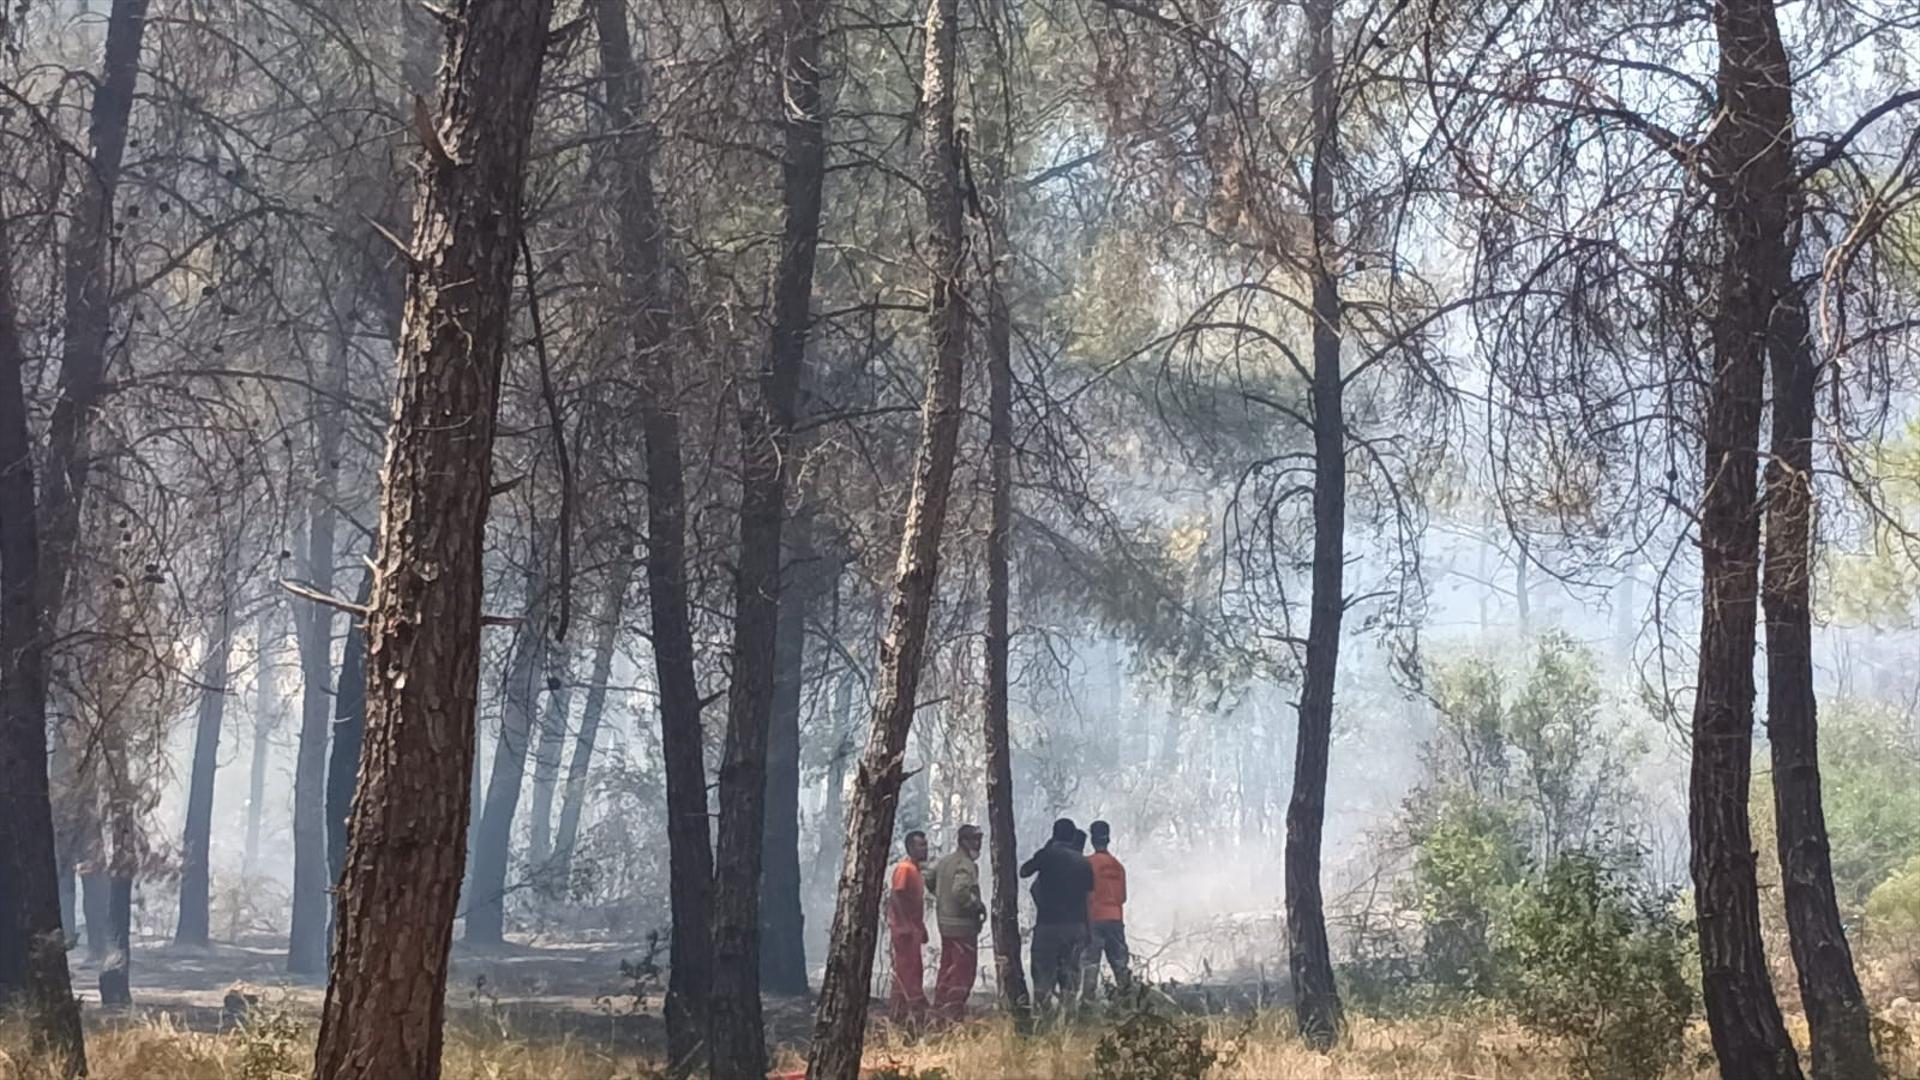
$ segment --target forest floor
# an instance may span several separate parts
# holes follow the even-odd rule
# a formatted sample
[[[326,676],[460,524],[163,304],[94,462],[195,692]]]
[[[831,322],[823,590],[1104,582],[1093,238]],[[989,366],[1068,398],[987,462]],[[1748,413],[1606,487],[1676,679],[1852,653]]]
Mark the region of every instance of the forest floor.
[[[647,946],[606,944],[471,950],[458,945],[449,984],[445,1074],[448,1080],[641,1080],[656,1073],[663,1037],[658,998],[621,968],[644,959]],[[137,948],[133,968],[136,1008],[102,1011],[92,990],[97,969],[76,957],[76,987],[84,996],[93,1077],[109,1080],[289,1080],[307,1075],[322,989],[319,979],[291,979],[282,972],[280,951],[263,945],[257,948],[222,945],[205,950],[158,946]],[[1294,1038],[1286,1011],[1260,1007],[1243,993],[1216,988],[1181,1003],[1190,1009],[1217,1009],[1195,1019],[1178,1057],[1213,1056],[1208,1080],[1417,1080],[1542,1080],[1575,1075],[1576,1066],[1563,1049],[1530,1038],[1507,1020],[1485,1013],[1388,1021],[1358,1016],[1342,1045],[1329,1055],[1312,1054]],[[1095,1021],[1022,1038],[1004,1020],[980,1020],[918,1041],[906,1039],[883,1022],[875,1025],[866,1057],[873,1076],[901,1080],[1074,1080],[1095,1075],[1100,1043],[1116,1029]],[[766,1013],[780,1071],[798,1070],[813,1016],[808,999],[768,999]],[[1713,1075],[1704,1028],[1697,1023],[1670,1078],[1692,1080]],[[11,1061],[0,1050],[0,1080],[37,1080],[37,1072]],[[224,1009],[230,990],[251,997],[240,1024]],[[1163,1066],[1111,1075],[1135,1077],[1171,1075]],[[1920,1068],[1920,1044],[1905,1063]],[[988,998],[977,995],[975,1013],[986,1012]]]

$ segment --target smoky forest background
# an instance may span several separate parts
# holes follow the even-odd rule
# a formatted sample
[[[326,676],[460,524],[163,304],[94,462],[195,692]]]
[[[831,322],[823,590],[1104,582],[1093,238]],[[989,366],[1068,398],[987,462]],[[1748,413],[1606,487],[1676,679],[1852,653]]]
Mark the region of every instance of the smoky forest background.
[[[0,13],[0,1078],[966,1078],[970,1077],[1920,1077],[1920,8],[1901,0],[11,0]],[[962,1018],[907,1024],[886,1004],[901,956],[882,916],[909,831],[952,853],[966,824],[982,827],[983,958]],[[1108,822],[1126,874],[1131,967],[1060,997],[1031,984],[1034,906],[1017,870],[1061,818]]]

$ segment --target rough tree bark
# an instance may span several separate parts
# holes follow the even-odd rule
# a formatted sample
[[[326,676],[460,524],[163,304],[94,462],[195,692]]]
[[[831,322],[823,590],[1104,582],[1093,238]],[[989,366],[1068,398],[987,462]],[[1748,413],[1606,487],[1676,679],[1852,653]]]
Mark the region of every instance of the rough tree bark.
[[[719,820],[713,917],[714,975],[710,1025],[712,1070],[718,1080],[757,1080],[766,1073],[767,1057],[760,1005],[760,896],[767,786],[766,756],[782,590],[780,569],[789,448],[809,326],[824,174],[825,138],[818,61],[823,0],[784,0],[781,69],[784,137],[782,245],[773,283],[773,327],[763,364],[738,380],[742,462],[739,556],[736,574],[732,680],[729,689],[725,751],[719,775]]]
[[[466,895],[465,939],[471,944],[498,945],[504,941],[504,907],[513,823],[526,777],[526,764],[537,705],[537,691],[547,647],[547,584],[541,562],[544,556],[543,546],[535,543],[526,577],[527,606],[510,656],[504,680],[500,729],[495,746],[479,827],[471,854],[472,872]]]
[[[316,974],[326,967],[326,931],[330,915],[326,799],[329,727],[333,711],[333,637],[335,608],[311,601],[297,599],[291,607],[302,678],[301,718],[297,742],[292,824],[294,866],[287,966],[293,974]],[[314,477],[306,513],[301,569],[306,586],[331,596],[335,579],[337,478],[344,423],[338,403],[346,391],[349,345],[341,335],[333,344],[324,392],[312,395],[308,412],[314,429]]]
[[[363,618],[351,618],[349,624],[336,688],[326,790],[326,813],[329,880],[337,887],[345,868],[348,840],[348,828],[364,740],[366,631]],[[372,574],[363,574],[355,603],[364,609],[371,599]],[[335,888],[336,915],[339,891]]]
[[[464,855],[467,785],[473,758],[481,618],[483,534],[491,486],[490,467],[528,149],[552,0],[465,0],[448,6],[437,110],[417,109],[421,175],[413,238],[368,629],[366,743],[353,812],[331,971],[316,1051],[315,1080],[439,1077],[448,957]]]
[[[238,585],[238,535],[224,545],[220,583],[220,604],[199,673],[200,688],[186,818],[182,844],[182,867],[175,944],[206,945],[209,941],[210,846],[213,799],[221,731],[229,685],[234,610]]]
[[[1298,720],[1293,786],[1287,810],[1284,872],[1287,934],[1297,1027],[1306,1043],[1323,1052],[1331,1048],[1342,1028],[1342,1011],[1331,962],[1321,890],[1321,858],[1334,697],[1342,619],[1346,604],[1344,593],[1346,482],[1343,376],[1341,368],[1343,303],[1338,284],[1333,174],[1338,146],[1339,99],[1333,53],[1335,0],[1312,0],[1306,7],[1312,71],[1310,98],[1313,134],[1310,174],[1313,375],[1311,393],[1315,464],[1313,497],[1314,547],[1308,637]]]
[[[919,447],[884,636],[868,743],[858,767],[848,814],[848,836],[808,1063],[809,1080],[855,1080],[860,1069],[884,874],[903,778],[903,758],[914,715],[958,438],[968,326],[963,287],[966,259],[954,118],[957,0],[929,0],[925,17],[925,56],[922,84],[923,117],[922,182],[926,200],[930,360]]]
[[[1766,631],[1768,735],[1772,761],[1776,834],[1790,944],[1811,1039],[1812,1071],[1816,1080],[1870,1080],[1878,1075],[1871,1028],[1872,1015],[1861,991],[1834,890],[1819,771],[1817,703],[1814,688],[1810,594],[1816,373],[1809,320],[1803,296],[1792,287],[1791,248],[1781,245],[1770,355],[1773,388],[1771,450],[1765,471],[1765,551],[1762,586]]]
[[[610,570],[594,647],[590,680],[574,748],[564,782],[561,813],[554,846],[554,877],[564,888],[571,880],[571,871],[587,789],[587,780],[600,726],[605,709],[613,658],[617,646],[626,596],[634,568],[634,551],[630,545],[622,545]]]
[[[1721,244],[1711,327],[1713,369],[1704,416],[1703,494],[1699,523],[1703,592],[1696,695],[1692,719],[1689,822],[1705,1006],[1721,1073],[1727,1078],[1799,1078],[1800,1067],[1771,986],[1760,930],[1755,859],[1749,817],[1754,685],[1753,672],[1758,571],[1757,452],[1770,317],[1777,294],[1774,253],[1785,247],[1788,222],[1787,181],[1791,173],[1791,83],[1772,0],[1719,0],[1713,8],[1719,47],[1718,90],[1722,109],[1703,150]]]
[[[1015,821],[1009,721],[1010,571],[1012,504],[1012,371],[1010,353],[1010,317],[996,269],[990,284],[988,323],[990,398],[991,517],[987,543],[988,587],[985,723],[984,739],[987,759],[987,797],[992,879],[991,930],[998,989],[1003,1002],[1023,1030],[1031,1021],[1031,1003],[1021,955],[1018,915],[1018,849]]]
[[[47,759],[46,681],[36,497],[29,419],[23,383],[25,357],[19,333],[12,288],[12,255],[4,210],[0,207],[0,812],[8,826],[0,831],[0,1009],[17,1011],[26,1018],[32,1049],[69,1076],[86,1072],[79,1008],[73,997],[61,923]]]
[[[595,0],[594,9],[608,118],[622,136],[610,145],[620,186],[616,196],[618,274],[631,312],[629,329],[636,359],[645,366],[646,385],[640,403],[647,481],[648,518],[646,567],[666,787],[672,929],[666,1009],[669,1070],[677,1074],[695,1066],[706,1046],[712,973],[711,898],[713,891],[713,851],[709,833],[700,698],[695,671],[686,573],[685,492],[672,344],[664,228],[651,173],[652,135],[645,121],[643,68],[634,58],[623,0]]]
[[[1013,456],[1011,321],[1004,280],[1011,259],[1006,199],[1011,117],[997,114],[1011,112],[1011,29],[1002,0],[991,0],[988,10],[1002,49],[995,57],[1001,92],[998,108],[989,108],[981,123],[982,141],[987,150],[986,187],[989,258],[987,269],[987,355],[989,378],[990,521],[986,549],[988,580],[984,722],[989,850],[992,891],[990,928],[999,997],[1022,1031],[1031,1025],[1031,1001],[1022,960],[1018,910],[1018,856],[1009,728],[1011,559]]]

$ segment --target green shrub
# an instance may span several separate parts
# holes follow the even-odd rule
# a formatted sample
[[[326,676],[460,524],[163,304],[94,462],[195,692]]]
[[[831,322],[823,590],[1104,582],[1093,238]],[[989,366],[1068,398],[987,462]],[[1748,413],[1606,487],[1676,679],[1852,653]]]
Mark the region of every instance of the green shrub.
[[[1583,851],[1559,857],[1539,880],[1517,890],[1498,942],[1505,968],[1502,995],[1522,1025],[1535,1034],[1567,1043],[1581,1075],[1598,1080],[1628,1080],[1659,1075],[1676,1063],[1682,1051],[1682,1034],[1692,1012],[1694,995],[1687,978],[1691,937],[1685,924],[1673,917],[1671,899],[1636,886],[1617,864]]]
[[[1450,793],[1433,807],[1430,817],[1414,829],[1416,902],[1424,927],[1424,956],[1427,978],[1439,987],[1485,994],[1492,992],[1496,972],[1489,937],[1495,915],[1508,905],[1508,893],[1525,877],[1527,858],[1517,815],[1509,805],[1491,803],[1463,791]]]
[[[1177,1014],[1170,1006],[1159,1006],[1144,995],[1134,996],[1116,1024],[1104,1033],[1094,1048],[1094,1080],[1201,1080],[1220,1057],[1208,1044],[1205,1021]]]
[[[1920,942],[1920,855],[1915,855],[1871,891],[1866,903],[1867,930],[1874,937],[1897,942]]]

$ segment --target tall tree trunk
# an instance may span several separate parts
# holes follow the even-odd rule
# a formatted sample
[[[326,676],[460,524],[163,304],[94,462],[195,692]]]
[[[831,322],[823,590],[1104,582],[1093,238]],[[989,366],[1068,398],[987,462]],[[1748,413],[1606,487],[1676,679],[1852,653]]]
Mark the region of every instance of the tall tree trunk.
[[[1767,716],[1772,765],[1777,844],[1791,949],[1810,1030],[1813,1074],[1816,1080],[1869,1080],[1878,1075],[1869,1011],[1858,981],[1834,890],[1819,771],[1817,704],[1814,689],[1810,595],[1816,371],[1812,351],[1812,333],[1803,297],[1792,286],[1791,250],[1782,245],[1771,349],[1773,391],[1771,453],[1766,468],[1765,556],[1762,587],[1766,624]]]
[[[601,620],[595,641],[589,687],[564,785],[561,814],[554,847],[554,876],[564,889],[571,880],[571,871],[586,794],[589,770],[604,712],[627,592],[634,569],[634,551],[623,544],[609,572],[607,590],[602,602]]]
[[[552,0],[500,3],[466,0],[448,5],[437,110],[418,124],[424,142],[389,446],[368,633],[364,764],[355,797],[332,964],[315,1056],[315,1080],[439,1077],[448,957],[462,871],[479,668],[484,525],[491,491],[490,466],[530,136]]]
[[[473,870],[466,895],[465,941],[476,944],[497,945],[504,941],[504,903],[510,859],[512,825],[526,777],[526,764],[537,704],[537,688],[547,648],[547,584],[540,564],[545,554],[536,543],[526,581],[527,606],[506,670],[500,730],[494,751],[481,820],[471,856]]]
[[[326,929],[330,917],[326,803],[328,739],[333,709],[333,651],[334,607],[301,599],[292,605],[302,678],[302,703],[294,782],[293,840],[294,870],[287,965],[290,973],[317,974],[326,967]],[[337,475],[344,427],[338,403],[347,386],[348,343],[340,336],[333,344],[325,392],[312,395],[309,415],[314,428],[314,480],[306,515],[302,572],[307,585],[321,594],[332,594],[335,574]]]
[[[878,680],[868,743],[857,771],[848,819],[848,836],[808,1064],[809,1080],[856,1080],[861,1062],[884,872],[904,775],[903,760],[914,714],[957,446],[968,326],[962,282],[967,264],[955,129],[957,0],[929,0],[925,18],[925,59],[922,83],[923,118],[922,181],[926,200],[930,359],[920,441],[885,632],[880,643]]]
[[[1011,540],[1013,483],[1011,320],[1004,280],[1011,262],[1005,180],[1010,168],[1013,32],[1003,0],[993,0],[988,10],[1000,51],[995,58],[1001,96],[997,106],[985,110],[980,129],[988,156],[986,171],[988,213],[987,342],[989,389],[990,520],[986,549],[988,575],[984,720],[990,872],[992,877],[991,936],[999,997],[1022,1031],[1031,1024],[1031,1001],[1021,956],[1018,917],[1018,856],[1009,723],[1010,669]]]
[[[65,250],[64,281],[64,334],[56,404],[49,420],[47,457],[40,499],[42,617],[50,629],[58,624],[73,566],[81,514],[90,472],[90,436],[103,386],[111,321],[112,268],[110,259],[116,189],[121,175],[149,5],[148,0],[113,0],[109,14],[101,76],[94,94],[89,121],[90,160],[74,205]]]
[[[769,992],[800,997],[808,992],[804,937],[805,923],[801,897],[800,828],[800,718],[805,678],[806,621],[820,588],[821,568],[808,534],[812,524],[808,512],[802,511],[789,526],[792,536],[779,605],[767,753],[767,789],[764,818],[765,852],[761,886],[763,897],[760,913],[762,988]]]
[[[258,869],[266,781],[271,737],[279,722],[268,655],[271,609],[261,612],[256,625],[256,652],[255,697],[252,720],[253,724],[250,752],[249,782],[243,851],[242,879],[252,878]]]
[[[183,842],[179,908],[175,940],[176,944],[206,945],[209,940],[210,847],[213,800],[220,736],[228,696],[235,596],[238,585],[238,535],[226,543],[222,556],[220,605],[199,674],[201,684]]]
[[[1798,1078],[1801,1070],[1771,987],[1761,934],[1748,802],[1752,757],[1753,669],[1758,571],[1757,454],[1770,316],[1777,297],[1779,253],[1785,249],[1788,214],[1786,184],[1791,174],[1791,77],[1771,0],[1719,0],[1713,8],[1720,50],[1718,76],[1721,114],[1704,149],[1722,247],[1711,328],[1713,372],[1706,405],[1700,534],[1703,593],[1696,696],[1693,710],[1689,818],[1704,1001],[1721,1074],[1729,1078]]]
[[[785,147],[782,164],[784,217],[781,252],[773,286],[773,327],[765,361],[758,371],[742,378],[739,416],[742,455],[741,542],[736,576],[732,682],[729,689],[725,751],[719,777],[720,806],[713,919],[714,977],[710,1032],[713,1075],[720,1080],[757,1080],[766,1073],[767,1059],[760,1005],[759,911],[767,784],[766,750],[774,683],[788,452],[809,326],[824,174],[825,135],[819,72],[821,0],[784,0],[781,75]]]
[[[1314,547],[1307,649],[1299,709],[1293,784],[1287,812],[1284,875],[1287,934],[1297,1027],[1307,1044],[1323,1052],[1332,1047],[1342,1027],[1342,1012],[1331,961],[1321,889],[1321,856],[1335,687],[1342,619],[1346,604],[1344,590],[1346,482],[1343,378],[1341,367],[1343,303],[1338,284],[1333,173],[1338,147],[1339,102],[1333,40],[1336,0],[1311,0],[1306,9],[1313,72],[1310,96],[1314,141],[1310,171],[1313,256],[1311,265],[1313,369],[1311,393],[1315,464],[1313,499]]]
[[[549,647],[548,672],[545,681],[546,694],[537,744],[534,749],[531,793],[528,862],[537,884],[545,891],[549,891],[546,876],[552,854],[552,812],[560,761],[570,723],[572,669],[566,646],[556,643]]]
[[[676,1074],[695,1066],[708,1039],[708,1003],[713,982],[710,922],[714,858],[708,822],[700,696],[695,673],[686,567],[685,498],[664,232],[652,178],[652,136],[645,123],[645,74],[633,54],[623,0],[595,0],[594,10],[609,119],[616,130],[627,133],[612,144],[620,185],[616,198],[618,271],[628,302],[634,354],[646,364],[646,384],[640,403],[647,478],[647,577],[666,787],[672,929],[668,991],[665,1006],[669,1067]]]
[[[847,764],[853,752],[852,731],[855,712],[854,695],[858,677],[852,670],[844,670],[836,676],[832,705],[834,747],[830,754],[824,786],[821,820],[818,830],[819,848],[816,854],[816,883],[825,883],[836,872],[844,853],[845,825],[844,799]]]
[[[991,931],[999,995],[1022,1029],[1031,1022],[1030,997],[1021,958],[1018,916],[1018,847],[1016,833],[1009,716],[1010,591],[1012,496],[1012,371],[1010,355],[1010,316],[996,267],[990,283],[988,322],[990,401],[991,516],[987,544],[988,576],[988,610],[986,634],[986,686],[984,742],[987,760],[987,797],[992,888]]]
[[[363,745],[366,693],[365,666],[366,630],[363,618],[351,618],[349,623],[336,690],[326,789],[326,812],[329,880],[337,886],[344,872],[348,845],[348,830]],[[364,609],[371,599],[372,574],[363,574],[355,602]],[[339,896],[335,890],[336,913]]]
[[[112,770],[120,775],[115,780],[116,791],[109,806],[112,849],[107,876],[108,951],[98,976],[98,988],[102,1006],[127,1007],[133,1004],[131,992],[131,912],[134,881],[144,851],[128,792],[124,791],[126,762]]]
[[[0,207],[0,816],[8,825],[0,831],[0,1010],[16,1011],[27,1019],[32,1048],[67,1076],[84,1073],[86,1066],[79,1010],[73,997],[62,929],[48,770],[45,651],[35,486],[28,411],[23,387],[25,355],[20,338],[12,284],[13,259],[4,207]]]
[[[89,821],[86,831],[87,861],[80,876],[81,900],[87,957],[90,962],[100,964],[105,962],[112,948],[111,903],[111,878],[108,870],[109,852],[97,818]]]

